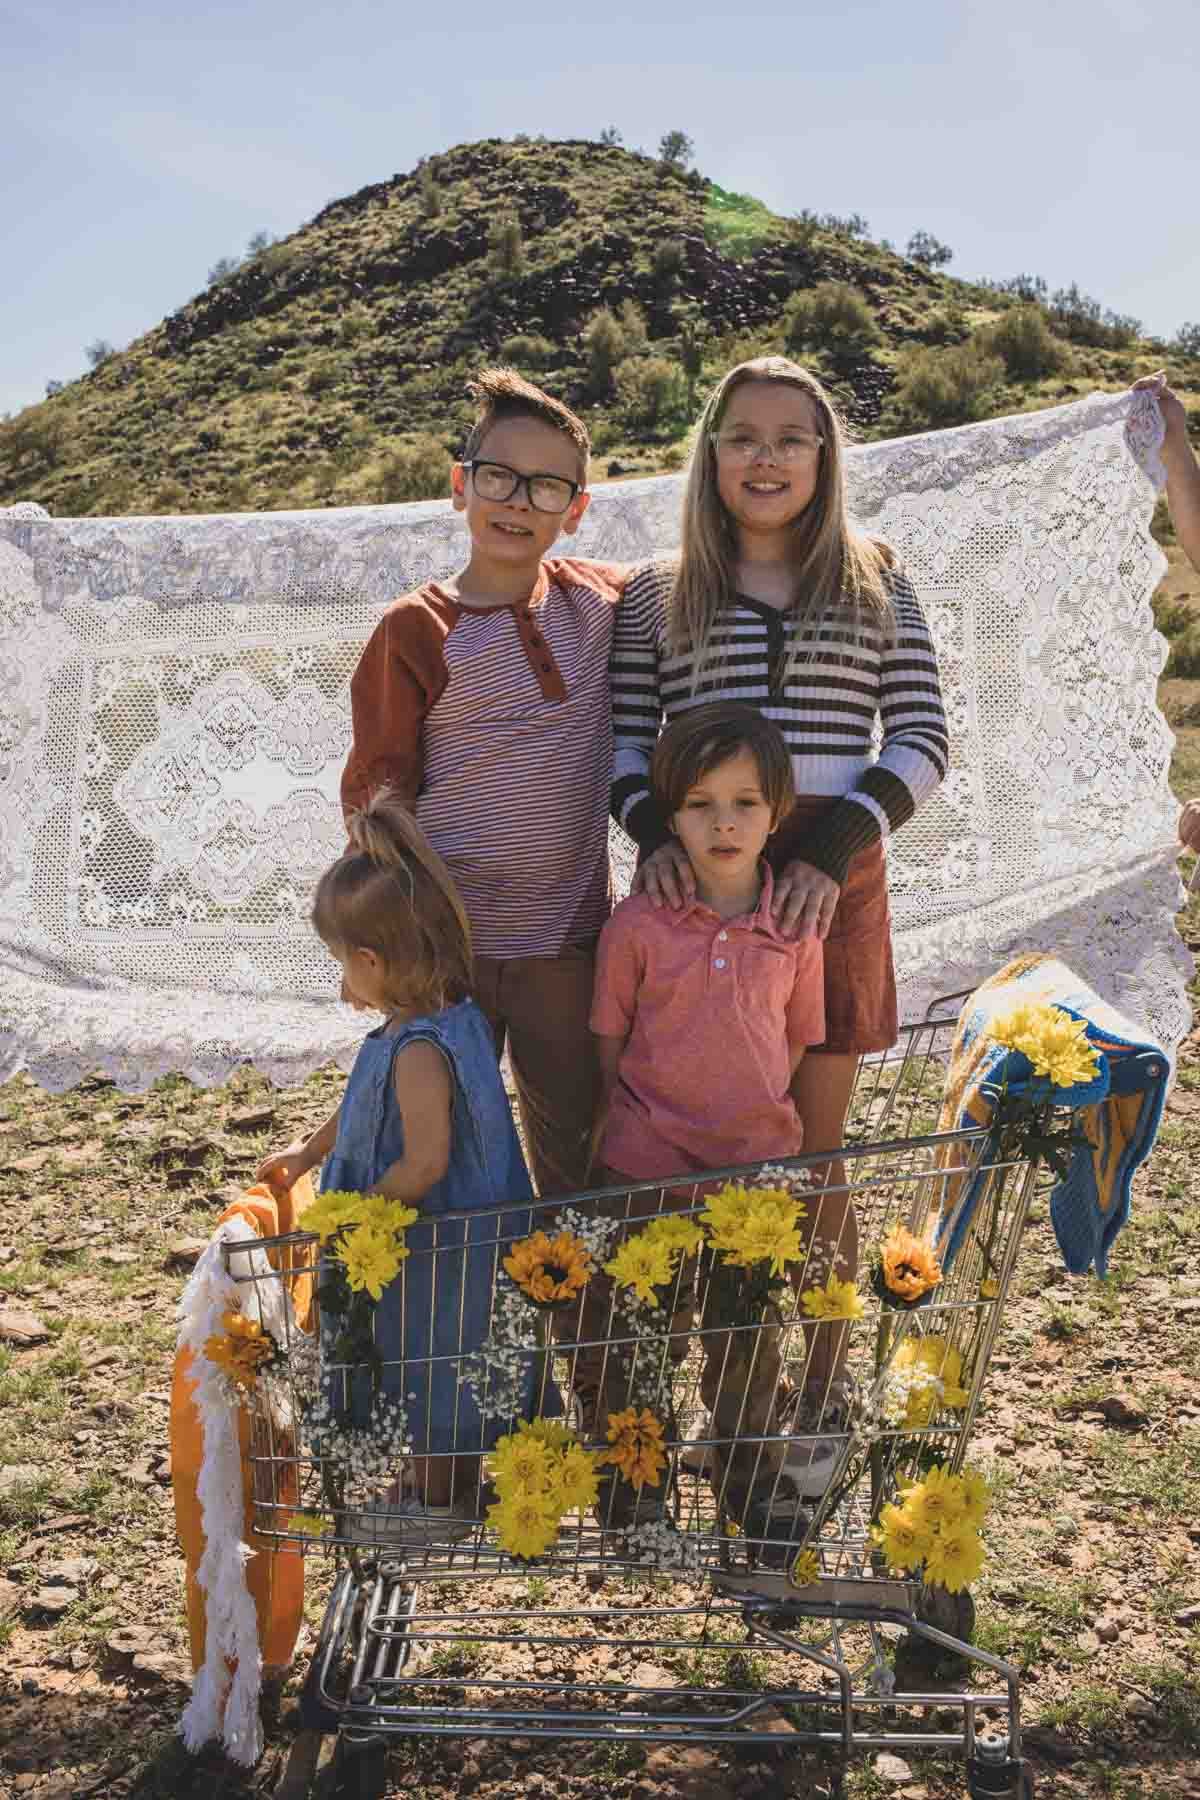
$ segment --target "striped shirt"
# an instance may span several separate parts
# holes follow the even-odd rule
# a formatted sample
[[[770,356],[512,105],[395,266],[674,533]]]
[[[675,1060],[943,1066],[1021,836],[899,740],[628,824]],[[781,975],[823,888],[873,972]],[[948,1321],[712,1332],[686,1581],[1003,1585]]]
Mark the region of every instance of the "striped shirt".
[[[811,621],[799,643],[803,659],[789,678],[786,669],[790,648],[787,615],[743,595],[713,630],[717,662],[692,692],[690,655],[670,653],[666,646],[666,605],[673,577],[671,565],[659,563],[632,571],[617,618],[611,667],[615,739],[612,813],[647,853],[670,834],[650,791],[649,761],[662,725],[695,705],[718,698],[751,703],[781,728],[791,754],[797,794],[838,801],[805,840],[805,858],[840,883],[854,853],[899,828],[942,780],[947,768],[948,738],[935,651],[920,602],[899,566],[888,572],[894,620]]]
[[[447,863],[462,897],[477,954],[491,958],[548,957],[595,936],[611,911],[607,825],[613,741],[608,674],[614,612],[626,570],[610,565],[557,558],[544,564],[528,602],[491,608],[473,608],[432,582],[390,605],[364,650],[351,684],[354,741],[340,789],[347,812],[385,785],[393,787]]]

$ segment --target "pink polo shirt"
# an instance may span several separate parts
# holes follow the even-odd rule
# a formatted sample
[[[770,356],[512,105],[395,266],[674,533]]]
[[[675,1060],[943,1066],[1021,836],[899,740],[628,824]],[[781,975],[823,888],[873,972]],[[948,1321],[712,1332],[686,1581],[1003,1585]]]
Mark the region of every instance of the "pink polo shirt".
[[[771,915],[772,877],[764,863],[762,892],[755,912],[726,920],[698,902],[682,910],[654,908],[643,893],[620,903],[600,934],[590,1027],[598,1035],[625,1038],[616,1089],[598,1154],[608,1168],[638,1179],[798,1154],[803,1130],[789,1091],[793,1050],[824,1040],[823,947],[816,938],[790,939],[780,933]]]

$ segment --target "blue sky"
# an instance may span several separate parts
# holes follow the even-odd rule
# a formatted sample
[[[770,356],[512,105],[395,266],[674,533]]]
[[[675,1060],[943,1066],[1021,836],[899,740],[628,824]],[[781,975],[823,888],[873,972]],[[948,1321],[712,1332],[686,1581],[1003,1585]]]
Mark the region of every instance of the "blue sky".
[[[1074,282],[1164,337],[1200,315],[1200,138],[1195,101],[1195,0],[845,0],[815,7],[792,0],[658,0],[658,5],[514,0],[419,6],[386,0],[199,0],[0,0],[0,174],[8,275],[0,295],[0,413],[41,398],[47,378],[68,379],[84,371],[83,346],[100,336],[122,346],[195,294],[218,257],[239,252],[256,229],[287,235],[328,202],[460,141],[521,131],[580,138],[614,124],[630,145],[653,149],[665,129],[682,127],[695,139],[698,167],[722,185],[754,193],[779,210],[858,211],[899,246],[920,226],[954,246],[957,275],[1043,273],[1053,286]]]

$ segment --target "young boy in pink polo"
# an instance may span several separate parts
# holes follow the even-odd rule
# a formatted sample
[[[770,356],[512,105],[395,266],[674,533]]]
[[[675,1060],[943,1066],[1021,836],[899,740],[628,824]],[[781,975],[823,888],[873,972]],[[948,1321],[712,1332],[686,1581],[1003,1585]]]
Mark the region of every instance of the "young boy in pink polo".
[[[588,1026],[597,935],[609,914],[608,789],[612,744],[608,670],[614,611],[627,571],[615,566],[548,556],[558,536],[575,534],[588,505],[589,433],[574,413],[509,369],[489,369],[470,385],[480,411],[452,477],[453,506],[465,516],[471,550],[463,570],[445,582],[429,582],[391,603],[366,646],[352,682],[353,745],[340,788],[347,813],[385,786],[394,790],[448,866],[467,911],[474,949],[473,996],[490,1019],[499,1055],[507,1044],[534,1175],[544,1196],[583,1187],[598,1090],[595,1050]]]
[[[820,938],[784,936],[772,913],[772,874],[763,854],[768,836],[795,805],[791,758],[780,730],[753,707],[718,701],[688,710],[662,732],[650,765],[654,795],[696,874],[696,897],[683,909],[656,908],[644,892],[620,904],[601,934],[591,1024],[597,1040],[602,1082],[596,1182],[617,1185],[793,1156],[802,1149],[803,1128],[789,1088],[806,1048],[825,1037],[823,950]],[[704,1318],[701,1396],[712,1414],[714,1438],[747,1441],[713,1456],[722,1498],[769,1561],[804,1534],[802,1499],[823,1487],[823,1477],[783,1468],[783,1447],[755,1440],[781,1430],[779,1407],[786,1397],[777,1328],[760,1327],[755,1343]],[[602,1347],[577,1351],[572,1382],[587,1420],[623,1405],[620,1357],[604,1357]],[[603,1279],[592,1278],[585,1296],[579,1336],[595,1339],[606,1297]],[[655,1517],[664,1504],[662,1491],[643,1487],[631,1522]],[[692,1311],[686,1299],[669,1327],[672,1345],[684,1350]],[[611,1525],[631,1523],[629,1506]],[[677,1204],[691,1204],[690,1187]]]

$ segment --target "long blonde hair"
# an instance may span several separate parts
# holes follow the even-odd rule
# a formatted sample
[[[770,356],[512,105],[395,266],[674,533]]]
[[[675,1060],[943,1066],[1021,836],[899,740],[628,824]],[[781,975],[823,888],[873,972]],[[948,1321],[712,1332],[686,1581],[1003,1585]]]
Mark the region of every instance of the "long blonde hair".
[[[718,495],[715,437],[734,391],[750,382],[785,383],[807,395],[815,407],[823,443],[814,498],[795,521],[794,599],[784,616],[791,626],[784,682],[809,655],[800,646],[804,626],[825,622],[843,624],[857,637],[865,625],[889,627],[893,613],[886,574],[893,561],[889,548],[853,528],[847,514],[844,465],[845,431],[834,404],[820,382],[803,367],[780,355],[767,355],[739,364],[718,383],[700,415],[685,494],[681,549],[667,608],[667,644],[672,653],[692,656],[692,692],[706,674],[713,675],[721,659],[711,643],[715,622],[736,604],[737,531]]]
[[[320,878],[314,898],[311,922],[324,943],[336,953],[369,948],[381,959],[389,997],[394,1004],[422,1011],[437,1011],[469,994],[471,979],[471,937],[467,916],[448,869],[412,816],[385,788],[348,819],[350,847]]]

